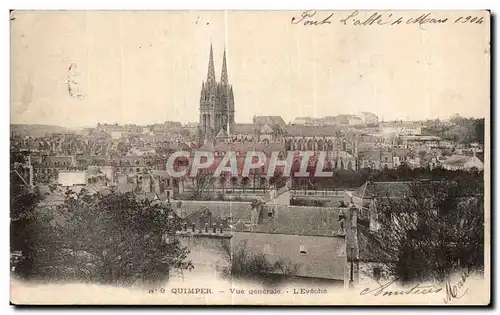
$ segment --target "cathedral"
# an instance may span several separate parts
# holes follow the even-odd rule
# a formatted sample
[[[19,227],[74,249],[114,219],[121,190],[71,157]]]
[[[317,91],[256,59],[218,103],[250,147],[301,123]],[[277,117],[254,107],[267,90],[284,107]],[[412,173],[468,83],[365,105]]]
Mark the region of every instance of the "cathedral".
[[[200,110],[199,132],[201,137],[205,140],[219,138],[228,138],[232,127],[234,124],[234,98],[232,86],[229,84],[225,49],[224,48],[221,76],[220,82],[216,81],[212,44],[210,51],[208,70],[206,81],[202,82],[202,86],[200,98]]]

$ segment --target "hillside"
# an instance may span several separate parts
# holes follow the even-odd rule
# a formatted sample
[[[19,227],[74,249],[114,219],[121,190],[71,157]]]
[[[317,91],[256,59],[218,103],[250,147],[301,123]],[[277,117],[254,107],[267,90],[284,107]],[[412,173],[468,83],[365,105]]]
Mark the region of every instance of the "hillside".
[[[11,135],[13,132],[22,136],[43,137],[48,133],[69,133],[73,134],[79,131],[76,129],[72,129],[64,127],[52,125],[44,125],[36,124],[32,125],[22,124],[11,124],[10,129]]]

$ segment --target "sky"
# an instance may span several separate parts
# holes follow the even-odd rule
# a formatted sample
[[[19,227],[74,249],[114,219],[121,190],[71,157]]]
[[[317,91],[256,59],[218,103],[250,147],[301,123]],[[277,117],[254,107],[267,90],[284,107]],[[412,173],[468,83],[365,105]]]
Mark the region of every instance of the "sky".
[[[229,79],[234,89],[236,122],[251,122],[253,115],[280,115],[288,122],[299,116],[323,117],[347,113],[372,112],[385,120],[418,120],[432,118],[447,118],[456,113],[468,117],[489,117],[490,87],[489,25],[447,23],[439,25],[421,25],[416,24],[357,26],[340,23],[350,12],[316,12],[318,21],[332,13],[331,24],[315,26],[291,23],[291,18],[300,16],[301,12],[291,11],[52,11],[41,12],[15,11],[11,23],[11,123],[50,124],[71,127],[94,126],[98,123],[147,124],[166,121],[197,122],[201,84],[206,79],[210,44],[213,45],[216,75],[219,80],[223,50],[226,49]],[[452,21],[464,12],[440,12]],[[406,18],[420,16],[420,12],[394,12]],[[361,12],[358,16],[366,18],[374,12]],[[70,94],[67,79],[72,80]]]

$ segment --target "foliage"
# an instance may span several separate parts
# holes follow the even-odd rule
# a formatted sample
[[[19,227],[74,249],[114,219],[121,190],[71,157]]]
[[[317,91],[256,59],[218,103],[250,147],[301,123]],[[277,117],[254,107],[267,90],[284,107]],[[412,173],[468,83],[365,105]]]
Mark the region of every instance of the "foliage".
[[[17,169],[22,170],[20,166],[26,162],[29,152],[25,151],[21,151],[16,147],[11,147],[10,166],[11,170],[10,177],[10,241],[11,263],[12,269],[21,275],[28,277],[33,274],[33,267],[37,262],[37,258],[43,256],[48,259],[52,253],[51,249],[52,247],[51,229],[48,227],[48,223],[51,219],[50,213],[42,214],[37,213],[36,205],[39,198],[38,193],[26,185],[26,180],[22,178]]]
[[[222,269],[223,276],[235,279],[256,280],[262,280],[271,279],[278,282],[293,277],[299,272],[300,264],[286,261],[282,259],[272,262],[266,255],[262,253],[255,254],[250,252],[247,248],[247,243],[245,241],[232,248],[226,247],[223,249],[226,251],[230,265]]]
[[[379,226],[378,232],[374,234],[376,244],[380,247],[381,254],[378,258],[387,262],[393,274],[403,282],[430,280],[442,281],[451,273],[465,269],[482,269],[484,265],[484,199],[482,182],[478,180],[461,179],[456,181],[439,181],[413,182],[407,191],[399,195],[395,192],[391,192],[391,198],[383,197],[376,199],[377,219]]]
[[[132,285],[137,281],[148,282],[165,281],[168,277],[170,269],[186,270],[194,267],[186,259],[189,252],[186,248],[181,247],[177,238],[165,236],[174,234],[179,227],[180,220],[171,209],[157,203],[152,204],[146,200],[138,200],[132,192],[125,195],[90,193],[83,189],[80,193],[66,192],[64,203],[53,213],[50,221],[46,219],[46,210],[36,216],[36,223],[32,224],[37,232],[36,237],[38,241],[31,246],[22,248],[23,261],[30,261],[29,269],[20,264],[21,269],[16,269],[20,276],[31,279],[72,280],[123,286]],[[23,229],[13,229],[15,234]]]
[[[422,130],[424,134],[429,135],[438,136],[442,139],[452,141],[458,144],[469,144],[475,142],[482,144],[484,144],[484,135],[485,131],[484,126],[484,119],[465,118],[455,115],[449,120],[454,124],[449,126],[438,123],[429,125]]]
[[[198,171],[197,175],[193,178],[194,182],[193,188],[189,199],[194,200],[210,200],[213,194],[214,182],[214,178],[212,174],[208,172]]]
[[[328,200],[321,200],[309,199],[291,198],[290,201],[290,205],[295,206],[299,206],[318,207],[325,207],[327,203],[331,202]]]

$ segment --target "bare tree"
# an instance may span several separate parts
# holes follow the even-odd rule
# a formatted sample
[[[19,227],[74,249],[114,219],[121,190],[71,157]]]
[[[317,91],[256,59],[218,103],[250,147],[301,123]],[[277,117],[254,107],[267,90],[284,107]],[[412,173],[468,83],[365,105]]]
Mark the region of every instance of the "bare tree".
[[[212,198],[214,191],[214,179],[213,175],[209,172],[199,171],[196,177],[194,177],[194,186],[191,195],[192,199],[197,200],[208,200]]]

